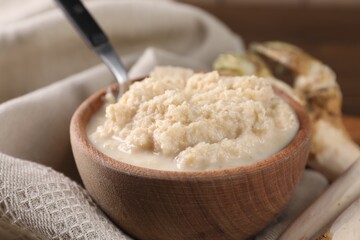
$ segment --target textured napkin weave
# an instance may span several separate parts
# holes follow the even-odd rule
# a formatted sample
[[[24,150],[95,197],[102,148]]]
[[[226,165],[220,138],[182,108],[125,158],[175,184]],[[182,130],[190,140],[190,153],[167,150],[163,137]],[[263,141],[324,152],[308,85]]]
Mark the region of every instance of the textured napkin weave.
[[[48,167],[27,161],[25,161],[4,155],[0,155],[0,167],[2,174],[0,181],[0,190],[1,194],[0,199],[0,230],[4,235],[2,239],[120,239],[130,239],[122,233],[105,217],[83,188],[63,175]]]
[[[82,101],[92,93],[114,81],[113,77],[94,53],[87,48],[60,11],[56,9],[53,3],[45,0],[28,0],[37,4],[25,11],[24,9],[16,14],[2,14],[1,10],[5,11],[21,4],[20,0],[2,0],[0,6],[0,101],[5,101],[0,108],[0,239],[130,239],[106,217],[83,188],[74,163],[69,138],[69,125],[72,114]],[[210,70],[212,61],[221,53],[229,51],[243,51],[240,39],[214,18],[202,11],[192,7],[169,1],[152,1],[90,0],[85,3],[107,33],[129,69],[130,78],[146,75],[154,66],[167,64],[189,67],[200,70]],[[324,188],[318,184],[308,184],[310,188],[319,189],[314,191],[302,187],[295,196],[314,196]],[[287,221],[290,216],[284,212],[278,222]],[[324,182],[322,176],[315,178],[310,178],[310,182]],[[309,174],[306,174],[302,182],[309,182]],[[295,204],[298,212],[303,207]],[[298,202],[294,196],[293,202]],[[281,224],[282,229],[287,225]]]

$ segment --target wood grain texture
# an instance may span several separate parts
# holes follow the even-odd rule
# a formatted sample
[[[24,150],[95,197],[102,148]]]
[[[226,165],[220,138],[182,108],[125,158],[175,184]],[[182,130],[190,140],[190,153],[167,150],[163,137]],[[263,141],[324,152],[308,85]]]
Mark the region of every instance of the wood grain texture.
[[[74,114],[71,124],[71,142],[78,169],[87,190],[99,205],[115,223],[131,235],[141,239],[171,240],[193,239],[234,239],[239,240],[248,238],[262,229],[284,208],[301,177],[305,166],[309,150],[310,133],[311,129],[309,120],[302,107],[295,102],[279,92],[278,94],[288,101],[298,115],[300,122],[300,128],[294,139],[286,148],[269,158],[251,165],[217,171],[199,172],[179,172],[161,171],[134,166],[111,159],[98,151],[87,140],[86,127],[91,117],[102,105],[102,97],[105,93],[105,89],[91,97],[82,104]]]
[[[355,6],[341,7],[337,6],[321,7],[311,7],[305,4],[301,4],[294,6],[281,6],[270,4],[266,6],[260,5],[255,6],[243,4],[231,4],[226,2],[226,4],[206,4],[190,0],[181,2],[188,2],[200,7],[212,14],[243,38],[246,44],[256,41],[260,42],[276,40],[285,41],[296,45],[303,49],[326,64],[333,68],[338,77],[338,81],[342,90],[344,99],[343,110],[347,114],[360,116],[360,69],[359,65],[360,47],[360,27],[360,6]]]

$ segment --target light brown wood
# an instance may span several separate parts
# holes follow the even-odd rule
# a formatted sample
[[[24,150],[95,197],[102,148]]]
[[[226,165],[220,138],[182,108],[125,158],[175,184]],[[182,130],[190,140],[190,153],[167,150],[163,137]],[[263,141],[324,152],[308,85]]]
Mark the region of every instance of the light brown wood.
[[[184,239],[234,239],[238,240],[250,237],[266,226],[286,205],[302,175],[306,162],[309,150],[309,142],[311,129],[308,117],[301,106],[281,92],[277,93],[290,104],[297,114],[300,122],[300,128],[294,139],[286,148],[269,158],[250,165],[223,170],[203,172],[178,172],[162,171],[143,168],[116,161],[98,151],[89,142],[86,135],[86,127],[91,117],[103,104],[101,99],[107,90],[103,89],[85,101],[76,111],[71,122],[71,143],[79,172],[86,188],[94,199],[115,223],[131,235],[141,239],[171,240]]]

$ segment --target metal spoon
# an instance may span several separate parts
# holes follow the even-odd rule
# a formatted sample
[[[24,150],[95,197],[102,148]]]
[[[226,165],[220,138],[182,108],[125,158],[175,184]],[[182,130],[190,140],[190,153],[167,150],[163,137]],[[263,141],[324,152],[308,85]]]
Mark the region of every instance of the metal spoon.
[[[61,8],[67,17],[83,38],[87,45],[98,53],[103,61],[115,77],[119,84],[119,92],[118,97],[122,96],[122,94],[129,88],[129,83],[126,70],[122,62],[109,41],[105,34],[91,15],[84,6],[81,1],[77,0],[55,0]]]

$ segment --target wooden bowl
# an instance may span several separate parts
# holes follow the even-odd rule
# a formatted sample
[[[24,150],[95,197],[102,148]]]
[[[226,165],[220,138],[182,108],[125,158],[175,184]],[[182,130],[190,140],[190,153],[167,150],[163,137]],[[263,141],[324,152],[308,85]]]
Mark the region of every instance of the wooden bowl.
[[[84,184],[93,198],[111,219],[130,235],[140,239],[172,240],[183,239],[189,240],[200,239],[245,239],[257,233],[273,220],[286,205],[302,175],[309,151],[309,144],[311,128],[308,116],[300,105],[280,91],[276,90],[277,94],[287,101],[297,114],[300,124],[299,130],[292,142],[282,150],[269,158],[253,164],[229,169],[203,172],[177,172],[154,170],[131,165],[115,160],[99,151],[89,142],[86,132],[87,125],[92,116],[100,109],[103,104],[102,98],[107,90],[103,89],[92,96],[82,103],[73,116],[71,123],[71,142],[77,166]]]

